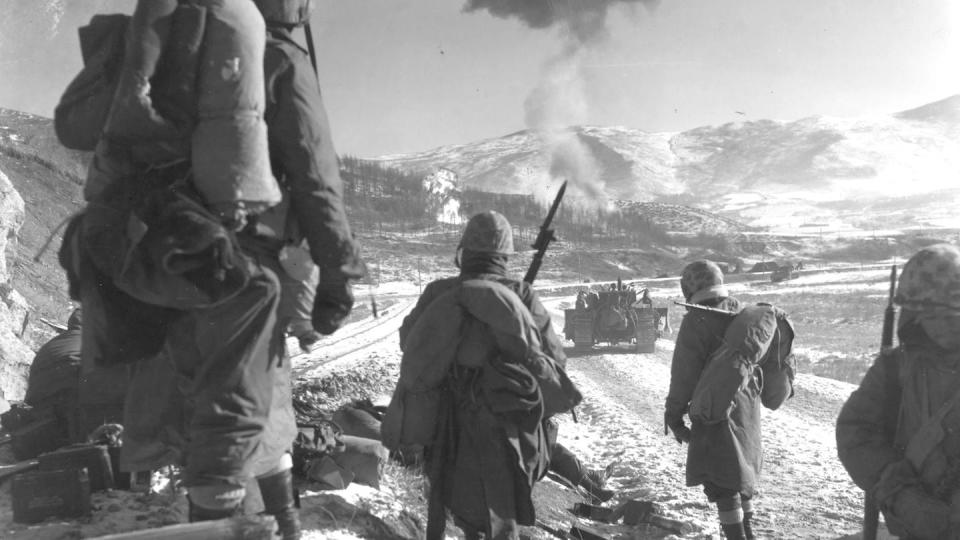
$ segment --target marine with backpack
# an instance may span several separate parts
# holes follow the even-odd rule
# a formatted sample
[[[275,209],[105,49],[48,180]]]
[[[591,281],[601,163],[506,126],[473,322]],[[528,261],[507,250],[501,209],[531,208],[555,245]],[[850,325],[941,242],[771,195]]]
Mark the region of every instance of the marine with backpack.
[[[138,361],[159,355],[177,375],[178,388],[191,406],[183,428],[183,483],[187,488],[191,521],[225,518],[240,512],[248,483],[257,475],[284,471],[284,458],[296,431],[288,389],[275,325],[280,289],[275,273],[251,250],[251,243],[239,234],[252,218],[281,200],[281,190],[271,170],[264,116],[266,84],[264,73],[266,24],[255,2],[224,0],[138,0],[132,16],[97,16],[81,34],[85,68],[66,92],[56,112],[56,128],[66,145],[95,151],[84,190],[87,208],[69,224],[60,256],[71,282],[71,292],[83,305],[88,324],[84,324],[83,355],[100,364]],[[273,503],[289,500],[290,482],[259,486],[270,512],[280,521],[294,510]],[[274,413],[287,395],[289,441]],[[289,539],[300,534],[290,529]]]
[[[708,500],[716,505],[719,521],[725,536],[732,539],[753,539],[754,498],[758,487],[762,465],[761,406],[777,409],[793,394],[794,368],[790,354],[795,333],[785,311],[768,304],[746,306],[731,296],[723,282],[723,273],[713,261],[699,260],[688,264],[682,272],[680,283],[687,311],[676,337],[669,390],[664,412],[665,434],[672,432],[678,442],[689,443],[686,464],[686,486],[702,485]],[[689,428],[683,419],[688,414],[691,422]]]

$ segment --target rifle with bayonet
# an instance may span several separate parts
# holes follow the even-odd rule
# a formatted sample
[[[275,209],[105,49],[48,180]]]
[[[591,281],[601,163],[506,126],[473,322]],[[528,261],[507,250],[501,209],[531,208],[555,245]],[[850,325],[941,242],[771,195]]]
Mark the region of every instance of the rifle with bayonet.
[[[885,310],[881,339],[881,355],[893,346],[893,336],[895,313],[894,301],[897,271],[896,265],[892,265],[891,269],[889,287],[888,304]],[[862,536],[863,540],[876,540],[878,532],[879,514],[879,508],[876,500],[869,492],[865,492]],[[889,418],[897,411],[885,411],[884,418]],[[887,378],[895,381],[895,374],[887,373]],[[888,398],[888,402],[899,404],[899,399],[893,400]]]
[[[523,279],[525,283],[532,284],[536,277],[542,263],[543,258],[550,242],[557,240],[551,225],[565,192],[567,181],[564,181],[561,186],[549,210],[536,239],[532,246],[536,250],[530,265]]]

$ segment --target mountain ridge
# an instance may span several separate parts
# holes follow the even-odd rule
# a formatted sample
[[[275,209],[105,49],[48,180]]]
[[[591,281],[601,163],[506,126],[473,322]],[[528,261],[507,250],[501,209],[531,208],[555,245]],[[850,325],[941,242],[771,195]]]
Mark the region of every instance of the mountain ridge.
[[[576,138],[597,167],[590,181],[608,201],[624,200],[683,204],[714,212],[753,226],[794,229],[803,221],[795,212],[780,212],[783,207],[803,208],[804,219],[828,222],[835,230],[856,229],[857,215],[864,202],[879,206],[908,197],[926,201],[918,207],[904,208],[893,226],[904,228],[922,226],[960,226],[951,207],[960,202],[960,191],[954,186],[960,174],[960,94],[896,113],[851,118],[811,116],[792,121],[761,119],[699,127],[680,132],[648,132],[628,127],[574,126],[565,131]],[[417,174],[441,167],[454,171],[459,176],[460,187],[504,193],[543,193],[557,183],[551,172],[549,140],[542,140],[534,130],[520,130],[498,138],[488,138],[472,143],[447,145],[419,152],[376,157],[374,161]],[[750,202],[741,195],[752,192],[763,194]],[[936,192],[939,196],[915,198]]]

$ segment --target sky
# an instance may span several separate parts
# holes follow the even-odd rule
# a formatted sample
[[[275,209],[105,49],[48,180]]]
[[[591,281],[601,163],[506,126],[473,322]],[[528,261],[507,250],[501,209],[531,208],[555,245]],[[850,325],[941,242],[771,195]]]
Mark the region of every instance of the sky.
[[[650,131],[680,131],[706,125],[765,118],[791,120],[814,115],[849,116],[884,114],[908,109],[960,93],[960,2],[945,0],[906,2],[899,0],[607,0],[314,0],[313,30],[318,50],[321,83],[338,152],[365,157],[412,152],[499,136],[539,125],[531,119],[529,104],[543,93],[535,90],[570,91],[553,110],[552,122],[623,126]],[[0,0],[5,16],[0,22],[0,106],[50,117],[63,88],[81,67],[75,29],[95,13],[132,11],[134,0]],[[524,6],[542,5],[565,13],[609,3],[602,30],[584,41],[561,22],[544,28],[532,28],[518,17],[492,15],[484,6],[518,4]],[[464,10],[469,1],[476,9]]]

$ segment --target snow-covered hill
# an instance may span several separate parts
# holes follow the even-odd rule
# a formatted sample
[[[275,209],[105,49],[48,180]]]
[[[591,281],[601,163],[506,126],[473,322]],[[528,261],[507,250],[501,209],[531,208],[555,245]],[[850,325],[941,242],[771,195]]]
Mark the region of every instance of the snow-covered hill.
[[[790,122],[759,120],[702,127],[678,133],[651,133],[624,127],[571,127],[573,138],[592,160],[592,178],[580,180],[600,189],[607,199],[679,203],[709,209],[750,225],[795,231],[802,225],[819,224],[824,230],[960,226],[955,210],[960,195],[960,94],[911,110],[883,116],[855,118],[810,117]],[[549,143],[537,133],[529,130],[467,144],[447,146],[412,154],[381,156],[379,162],[424,174],[440,166],[455,171],[464,187],[508,193],[539,193],[551,183]]]

